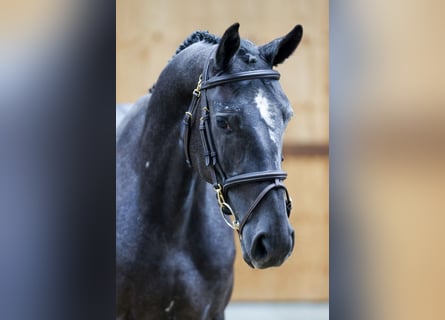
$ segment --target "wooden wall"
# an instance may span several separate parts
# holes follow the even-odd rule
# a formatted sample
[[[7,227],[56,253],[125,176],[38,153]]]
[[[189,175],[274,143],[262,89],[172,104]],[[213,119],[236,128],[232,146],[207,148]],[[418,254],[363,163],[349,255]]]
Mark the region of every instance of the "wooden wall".
[[[116,102],[121,103],[134,101],[150,87],[182,41],[195,30],[207,30],[218,35],[222,34],[228,26],[235,22],[241,22],[240,35],[260,45],[287,34],[296,24],[302,24],[304,29],[303,39],[293,56],[277,69],[282,75],[281,83],[294,109],[295,114],[288,127],[285,138],[285,157],[284,168],[290,174],[287,183],[294,202],[292,223],[296,230],[297,240],[293,255],[282,267],[260,271],[250,269],[243,261],[239,253],[236,265],[233,300],[328,300],[328,179],[329,173],[327,147],[329,142],[328,107],[329,92],[328,63],[329,46],[328,41],[328,0],[229,0],[225,1],[197,0],[180,1],[176,0],[117,0],[117,12],[116,67],[117,73]]]

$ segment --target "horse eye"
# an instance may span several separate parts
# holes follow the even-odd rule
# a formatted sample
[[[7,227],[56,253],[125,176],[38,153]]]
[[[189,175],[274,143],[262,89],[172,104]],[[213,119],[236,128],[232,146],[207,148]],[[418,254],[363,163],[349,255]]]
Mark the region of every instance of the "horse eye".
[[[284,156],[281,156],[281,162],[285,161],[284,160]]]
[[[228,123],[225,119],[221,118],[217,118],[216,123],[217,121],[217,126],[222,129],[226,130],[230,130],[230,127]]]

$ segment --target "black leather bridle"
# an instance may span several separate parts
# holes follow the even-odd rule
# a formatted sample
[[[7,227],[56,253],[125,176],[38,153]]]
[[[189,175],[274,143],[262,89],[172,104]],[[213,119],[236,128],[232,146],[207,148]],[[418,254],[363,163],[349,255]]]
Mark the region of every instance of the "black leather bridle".
[[[187,164],[192,167],[189,148],[190,132],[192,121],[199,106],[201,107],[201,113],[199,129],[202,145],[204,150],[205,162],[206,166],[210,167],[210,171],[212,176],[212,182],[223,219],[232,229],[236,230],[241,238],[243,229],[245,225],[262,199],[266,196],[269,191],[279,188],[284,189],[286,196],[286,207],[288,217],[292,208],[292,203],[286,187],[282,182],[287,177],[287,173],[279,170],[271,170],[246,173],[230,177],[227,177],[218,161],[214,141],[211,130],[210,123],[209,110],[206,92],[209,89],[225,84],[244,80],[263,79],[279,80],[280,75],[277,71],[264,69],[260,70],[247,71],[229,74],[224,74],[208,78],[208,70],[212,59],[208,59],[205,65],[203,73],[200,76],[197,86],[194,90],[192,100],[188,110],[185,114],[183,122],[184,126],[183,140],[185,156]],[[266,181],[273,181],[263,189],[252,203],[243,219],[240,221],[226,200],[228,190],[242,184]],[[224,215],[233,215],[234,220],[228,220]]]

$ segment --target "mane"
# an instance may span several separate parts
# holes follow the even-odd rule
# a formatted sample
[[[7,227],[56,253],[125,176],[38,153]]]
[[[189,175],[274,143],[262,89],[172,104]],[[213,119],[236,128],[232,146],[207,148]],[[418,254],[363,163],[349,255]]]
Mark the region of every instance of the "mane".
[[[194,32],[189,36],[188,36],[178,48],[173,56],[168,62],[169,63],[175,56],[188,47],[198,42],[202,41],[209,44],[215,44],[219,43],[220,39],[220,38],[215,35],[212,34],[207,31],[203,31],[199,30]],[[149,89],[149,93],[152,93],[155,88],[156,84],[156,83]]]
[[[175,53],[175,55],[176,55],[186,48],[193,44],[198,42],[203,41],[210,44],[215,44],[219,43],[220,39],[220,38],[212,34],[211,34],[207,31],[196,31],[193,33],[187,38],[184,41],[178,48]]]

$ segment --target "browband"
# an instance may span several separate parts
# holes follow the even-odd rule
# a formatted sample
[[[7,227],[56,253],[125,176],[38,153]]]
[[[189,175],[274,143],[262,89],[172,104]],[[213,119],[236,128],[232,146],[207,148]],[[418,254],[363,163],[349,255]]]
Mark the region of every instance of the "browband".
[[[204,80],[201,85],[201,90],[206,89],[224,84],[233,82],[238,81],[249,80],[263,78],[269,78],[275,80],[280,80],[280,75],[277,71],[273,70],[265,70],[259,70],[247,71],[230,74],[225,74],[218,76],[213,77],[207,80]]]

